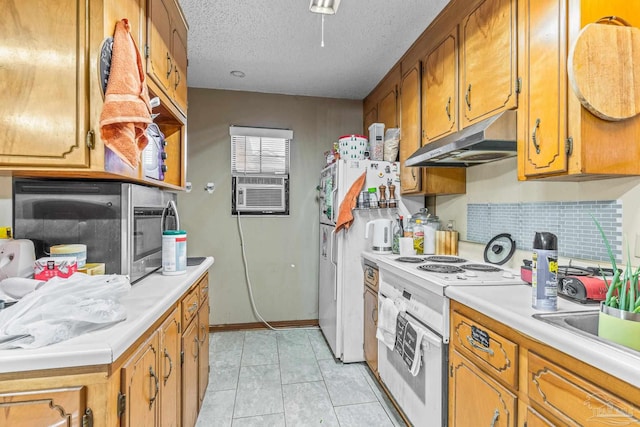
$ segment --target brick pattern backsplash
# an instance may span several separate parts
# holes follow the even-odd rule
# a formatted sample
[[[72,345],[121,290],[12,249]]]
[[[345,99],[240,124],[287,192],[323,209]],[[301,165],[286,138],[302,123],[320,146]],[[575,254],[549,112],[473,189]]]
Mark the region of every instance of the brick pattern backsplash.
[[[539,202],[491,204],[467,204],[467,241],[485,244],[496,235],[508,232],[516,242],[516,248],[523,250],[531,250],[534,237],[536,231],[547,231],[558,235],[559,255],[566,257],[598,261],[609,261],[607,251],[591,215],[597,219],[605,232],[617,261],[621,263],[623,254],[622,219],[622,202],[618,200],[607,200],[603,201],[555,202]]]

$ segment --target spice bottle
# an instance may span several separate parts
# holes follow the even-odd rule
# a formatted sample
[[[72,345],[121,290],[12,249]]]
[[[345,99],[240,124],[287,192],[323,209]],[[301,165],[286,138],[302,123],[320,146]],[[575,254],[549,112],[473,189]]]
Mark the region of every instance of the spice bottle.
[[[386,208],[387,206],[386,193],[386,186],[383,184],[379,186],[380,195],[378,205],[381,208]]]
[[[388,206],[389,208],[393,208],[397,207],[397,201],[395,196],[395,192],[396,186],[390,183],[390,180],[389,183],[389,187],[388,185],[389,191],[389,195]]]
[[[417,255],[422,255],[424,250],[424,229],[422,224],[422,220],[417,219],[413,228],[413,236],[414,248]]]

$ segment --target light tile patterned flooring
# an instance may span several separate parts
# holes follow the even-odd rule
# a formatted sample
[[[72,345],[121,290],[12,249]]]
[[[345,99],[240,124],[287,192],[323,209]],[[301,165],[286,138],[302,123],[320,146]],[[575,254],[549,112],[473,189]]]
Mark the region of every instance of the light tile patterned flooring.
[[[311,426],[334,427],[405,427],[404,423],[376,382],[367,366],[362,363],[343,364],[335,360],[320,330],[316,329],[291,329],[278,331],[262,330],[212,333],[210,341],[210,363],[211,369],[208,387],[196,427],[302,427]]]

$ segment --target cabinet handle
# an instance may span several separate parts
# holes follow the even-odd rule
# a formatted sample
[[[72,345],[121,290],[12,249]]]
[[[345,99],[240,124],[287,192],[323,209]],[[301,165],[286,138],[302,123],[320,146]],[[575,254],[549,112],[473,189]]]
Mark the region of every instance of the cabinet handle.
[[[204,343],[205,341],[205,335],[204,333],[206,333],[205,325],[203,323],[200,328],[201,331],[204,332],[203,335],[203,339],[202,337],[201,341],[199,335],[198,337],[200,344]]]
[[[415,170],[416,169],[412,167],[411,170],[412,177],[415,182],[416,179]]]
[[[195,302],[188,308],[188,311],[190,314],[197,310],[198,304],[199,303]]]
[[[450,107],[451,103],[451,97],[449,97],[445,108],[446,113],[449,121],[451,121]]]
[[[175,71],[175,75],[176,77],[174,85],[174,90],[176,90],[178,86],[179,85],[181,80],[181,76],[176,67]]]
[[[154,378],[155,387],[155,391],[154,396],[150,399],[149,404],[149,409],[151,409],[153,405],[153,404],[157,397],[159,392],[159,383],[158,378],[154,371],[152,367],[150,365],[149,370],[150,378]]]
[[[195,338],[194,336],[195,352],[194,354],[193,352],[194,359],[197,359],[199,355],[199,341],[197,335]]]
[[[168,51],[166,55],[167,65],[167,73],[166,78],[168,79],[170,76],[173,70],[173,64]]]
[[[495,355],[492,349],[483,347],[476,344],[472,337],[467,335],[466,337],[468,342],[474,348],[487,353],[491,356]]]
[[[491,423],[490,427],[495,427],[495,425],[498,419],[500,414],[497,408],[496,410],[495,408],[494,413]]]
[[[376,306],[372,312],[372,321],[376,324],[377,324],[378,316],[378,309]]]
[[[532,134],[532,142],[535,148],[536,152],[536,154],[540,154],[540,145],[538,144],[537,137],[537,132],[539,128],[541,121],[539,118],[537,118],[535,124]]]
[[[471,84],[469,84],[465,95],[465,101],[469,110],[471,110],[470,96],[471,88]]]
[[[166,376],[163,377],[164,382],[165,386],[168,380],[171,375],[173,367],[172,360],[166,348],[164,350],[165,361],[167,358],[169,362],[169,371]]]

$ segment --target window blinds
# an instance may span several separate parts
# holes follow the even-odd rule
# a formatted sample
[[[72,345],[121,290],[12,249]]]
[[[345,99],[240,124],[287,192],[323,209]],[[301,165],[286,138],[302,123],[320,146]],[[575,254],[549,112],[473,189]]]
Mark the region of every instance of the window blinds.
[[[290,143],[294,133],[290,130],[280,129],[257,128],[230,126],[231,144],[231,171],[233,175],[246,174],[289,174],[289,161]]]

